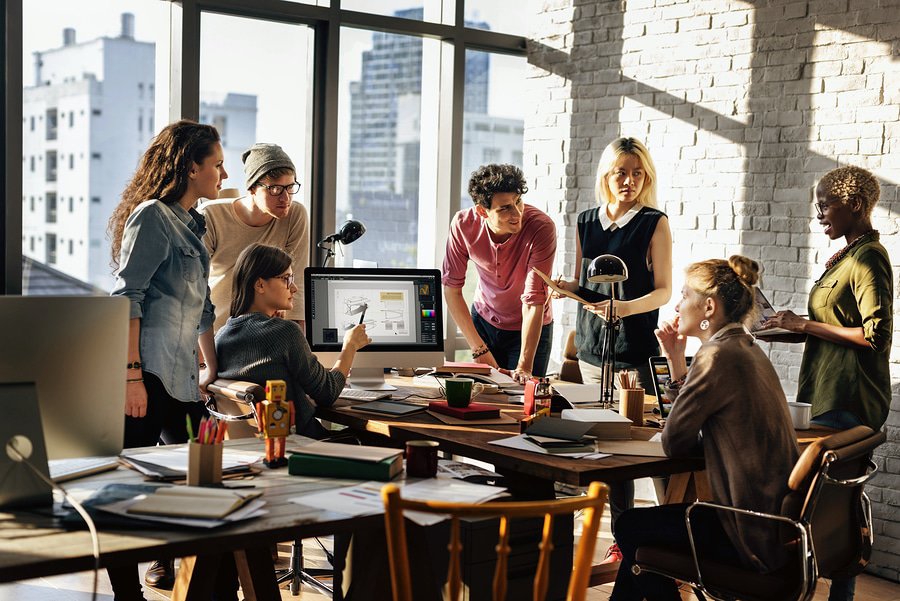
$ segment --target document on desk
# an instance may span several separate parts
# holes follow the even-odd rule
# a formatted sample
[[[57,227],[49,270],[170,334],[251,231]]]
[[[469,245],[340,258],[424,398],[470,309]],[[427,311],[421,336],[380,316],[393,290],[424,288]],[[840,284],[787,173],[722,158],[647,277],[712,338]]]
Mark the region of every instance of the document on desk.
[[[610,456],[610,453],[600,453],[593,451],[587,452],[565,453],[556,453],[535,443],[528,441],[525,434],[521,434],[516,436],[490,441],[489,444],[520,450],[560,457],[566,457],[578,459],[600,459]]]
[[[158,447],[152,451],[136,452],[125,451],[121,455],[122,459],[139,472],[152,477],[171,477],[186,474],[188,463],[188,447],[170,448]],[[262,460],[263,456],[256,452],[223,449],[222,466],[223,473],[236,472],[247,469],[253,464]]]
[[[381,492],[384,483],[372,481],[352,486],[338,488],[292,498],[291,502],[308,507],[331,511],[349,516],[373,515],[383,513],[384,509]],[[436,478],[413,481],[398,481],[394,483],[401,488],[401,497],[422,501],[431,500],[466,503],[477,503],[484,502],[505,494],[506,488],[475,484],[441,476]],[[442,521],[445,517],[415,512],[405,512],[409,518],[423,526]]]
[[[581,404],[595,404],[599,402],[600,398],[600,387],[599,383],[587,384],[583,384],[560,382],[554,382],[551,387],[561,396],[574,405]]]

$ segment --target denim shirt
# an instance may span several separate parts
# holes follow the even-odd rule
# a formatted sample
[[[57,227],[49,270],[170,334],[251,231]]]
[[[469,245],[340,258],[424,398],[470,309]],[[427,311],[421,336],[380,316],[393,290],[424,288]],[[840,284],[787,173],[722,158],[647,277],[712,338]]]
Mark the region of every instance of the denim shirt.
[[[130,318],[140,318],[140,352],[143,369],[157,376],[173,398],[183,401],[199,401],[197,344],[199,335],[210,328],[214,320],[214,308],[211,302],[208,284],[210,257],[201,239],[206,230],[205,219],[193,209],[187,211],[177,203],[169,205],[157,200],[149,200],[140,204],[127,219],[123,235],[116,282],[111,294],[126,296],[131,300]]]

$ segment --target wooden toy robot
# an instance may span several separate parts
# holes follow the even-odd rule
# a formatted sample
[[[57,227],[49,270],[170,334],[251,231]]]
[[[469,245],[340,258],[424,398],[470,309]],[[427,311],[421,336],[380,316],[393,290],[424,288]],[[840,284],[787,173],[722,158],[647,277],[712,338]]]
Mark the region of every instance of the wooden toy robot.
[[[267,380],[265,388],[266,399],[256,405],[258,428],[265,440],[266,458],[264,463],[269,469],[287,465],[288,461],[285,457],[285,445],[286,439],[295,424],[294,404],[286,399],[286,382],[282,380]]]

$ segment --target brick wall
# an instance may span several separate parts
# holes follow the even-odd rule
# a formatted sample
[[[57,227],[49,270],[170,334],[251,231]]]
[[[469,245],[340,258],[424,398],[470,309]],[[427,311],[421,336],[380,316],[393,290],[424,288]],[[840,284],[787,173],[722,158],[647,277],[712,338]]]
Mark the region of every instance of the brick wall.
[[[764,264],[763,287],[775,305],[805,312],[808,291],[828,258],[843,242],[830,244],[815,221],[810,192],[818,178],[837,165],[854,164],[874,171],[882,183],[882,197],[872,217],[893,260],[896,308],[900,268],[900,46],[900,2],[893,0],[730,1],[726,0],[546,0],[532,22],[526,97],[534,104],[526,120],[525,169],[530,185],[529,201],[546,207],[559,225],[558,273],[574,274],[576,215],[595,204],[593,186],[596,164],[605,145],[622,134],[644,139],[658,169],[660,207],[669,215],[674,237],[675,291],[681,290],[683,267],[690,261],[741,253]],[[888,440],[877,457],[882,472],[867,490],[874,503],[877,542],[869,571],[894,580],[900,578],[900,337],[896,319],[892,355],[893,402],[887,425]],[[766,347],[790,398],[795,394],[802,346],[775,344]],[[574,324],[573,301],[557,301],[556,349]],[[673,316],[674,298],[661,316]]]

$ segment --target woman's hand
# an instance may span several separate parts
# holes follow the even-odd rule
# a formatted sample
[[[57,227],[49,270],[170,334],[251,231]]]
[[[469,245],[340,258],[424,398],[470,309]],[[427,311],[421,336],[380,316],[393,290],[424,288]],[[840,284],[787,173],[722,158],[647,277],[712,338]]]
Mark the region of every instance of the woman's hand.
[[[671,322],[664,322],[660,328],[654,331],[664,355],[671,360],[678,357],[683,358],[685,354],[686,346],[686,337],[678,333],[679,319],[677,315]]]
[[[127,382],[126,389],[125,415],[131,417],[138,418],[142,418],[146,416],[148,403],[146,387],[142,381]]]
[[[606,300],[598,303],[583,305],[585,310],[607,321],[616,318],[623,318],[632,315],[629,301],[616,301],[613,305],[613,316],[609,315],[611,301]]]
[[[199,373],[199,388],[201,392],[201,397],[209,394],[207,388],[208,385],[214,382],[217,378],[217,374],[207,367],[203,367]]]
[[[799,316],[789,310],[778,312],[773,316],[768,319],[762,324],[761,328],[782,328],[797,333],[805,333],[805,327],[809,320]]]
[[[356,351],[366,346],[373,341],[371,339],[366,332],[366,324],[360,324],[345,333],[343,343],[343,348],[350,350]]]

